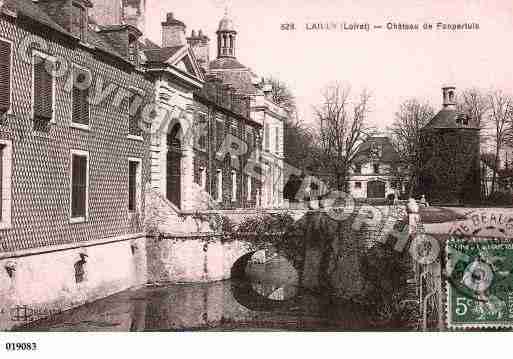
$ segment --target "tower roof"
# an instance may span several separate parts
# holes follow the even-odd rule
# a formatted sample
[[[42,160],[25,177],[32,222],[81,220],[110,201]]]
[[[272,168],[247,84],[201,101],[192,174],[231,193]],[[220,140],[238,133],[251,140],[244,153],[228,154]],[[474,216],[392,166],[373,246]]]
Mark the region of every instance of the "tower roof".
[[[453,109],[443,108],[427,123],[424,129],[456,129],[460,128],[479,129],[479,127],[475,121],[471,118],[465,114],[457,110]]]
[[[218,28],[219,33],[220,32],[236,32],[233,20],[228,16],[227,12],[226,11],[224,17],[220,20]]]

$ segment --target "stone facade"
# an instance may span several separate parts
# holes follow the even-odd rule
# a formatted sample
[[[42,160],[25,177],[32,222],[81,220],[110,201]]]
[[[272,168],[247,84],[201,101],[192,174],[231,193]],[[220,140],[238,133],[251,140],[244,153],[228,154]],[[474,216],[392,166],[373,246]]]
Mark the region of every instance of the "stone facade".
[[[144,218],[145,199],[142,192],[150,180],[150,136],[145,133],[135,136],[130,131],[129,99],[135,88],[144,102],[154,102],[154,86],[148,77],[123,53],[116,52],[115,48],[129,44],[111,44],[109,38],[87,27],[78,39],[69,35],[70,28],[61,28],[53,18],[71,16],[68,12],[46,11],[47,5],[25,0],[12,0],[9,14],[0,11],[0,40],[12,44],[10,110],[1,116],[0,139],[5,151],[2,161],[2,221],[0,232],[0,325],[2,329],[12,326],[10,308],[19,305],[35,308],[56,308],[64,310],[146,282],[146,269]],[[35,53],[44,55],[46,67],[51,70],[51,64],[59,64],[51,74],[52,92],[52,119],[46,122],[34,119],[33,108],[35,102],[32,57]],[[76,151],[87,154],[86,215],[78,219],[71,216],[72,153]],[[88,124],[74,122],[73,102],[76,68],[91,75],[87,101]],[[129,209],[129,160],[139,162],[134,210]],[[122,33],[131,31],[130,27],[121,27],[115,31]]]
[[[258,195],[261,191],[261,182],[244,171],[248,161],[259,153],[261,148],[260,133],[261,128],[260,124],[252,121],[249,116],[249,97],[236,93],[231,87],[227,86],[217,77],[209,76],[203,90],[195,93],[196,113],[196,120],[199,125],[203,120],[206,127],[204,144],[198,139],[195,152],[194,171],[194,182],[207,192],[216,203],[216,207],[224,209],[245,208],[255,207],[259,201]],[[225,150],[225,147],[233,143],[243,146],[237,150]]]
[[[349,178],[348,182],[349,194],[354,198],[383,199],[390,195],[394,194],[398,196],[406,191],[406,184],[405,177],[399,162],[399,157],[392,145],[389,138],[385,137],[372,137],[360,146],[359,151],[354,164],[349,172]]]
[[[220,21],[217,32],[217,58],[209,62],[206,72],[219,78],[236,92],[250,98],[250,120],[261,127],[260,135],[262,150],[258,160],[261,164],[261,174],[259,178],[260,186],[256,205],[267,208],[278,208],[284,206],[283,191],[285,181],[283,172],[284,166],[283,146],[284,132],[284,122],[287,116],[283,108],[272,102],[268,95],[267,87],[253,71],[239,62],[236,57],[237,49],[237,31],[233,22],[226,13]],[[209,60],[208,47],[208,38],[204,34],[200,38],[199,34],[192,33],[188,40],[197,58],[201,59],[202,65]]]

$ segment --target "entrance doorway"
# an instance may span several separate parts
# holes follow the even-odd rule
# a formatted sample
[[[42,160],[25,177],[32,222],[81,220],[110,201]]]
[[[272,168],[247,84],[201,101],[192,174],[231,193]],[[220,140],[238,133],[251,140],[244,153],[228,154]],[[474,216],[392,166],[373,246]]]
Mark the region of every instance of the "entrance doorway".
[[[374,180],[376,181],[369,181],[367,184],[367,198],[384,198],[385,196],[385,183],[382,181]]]

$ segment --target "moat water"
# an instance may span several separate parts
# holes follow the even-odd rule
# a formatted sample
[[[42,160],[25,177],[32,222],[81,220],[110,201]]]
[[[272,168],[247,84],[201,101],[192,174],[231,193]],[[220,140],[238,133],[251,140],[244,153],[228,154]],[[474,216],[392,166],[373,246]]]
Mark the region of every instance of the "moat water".
[[[111,296],[24,326],[20,330],[41,331],[171,331],[204,330],[222,331],[245,330],[345,330],[372,329],[369,308],[350,302],[335,302],[320,293],[310,292],[299,289],[297,272],[284,258],[278,257],[263,263],[250,263],[242,278],[202,284],[173,284],[128,290]]]

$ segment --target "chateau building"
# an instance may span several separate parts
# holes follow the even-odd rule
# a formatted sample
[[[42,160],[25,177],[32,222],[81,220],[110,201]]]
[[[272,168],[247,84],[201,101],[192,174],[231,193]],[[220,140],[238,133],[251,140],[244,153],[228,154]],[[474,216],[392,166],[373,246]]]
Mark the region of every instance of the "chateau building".
[[[208,52],[208,38],[203,37],[200,41],[194,39],[194,32],[191,37],[192,43],[197,44],[193,48],[198,59],[205,67],[205,72],[220,78],[235,91],[240,94],[249,97],[251,106],[250,117],[252,121],[258,123],[262,129],[262,152],[258,159],[263,164],[262,175],[262,185],[260,207],[280,207],[284,205],[283,197],[284,177],[283,173],[284,163],[283,143],[284,129],[284,121],[287,115],[284,109],[272,102],[269,97],[270,90],[252,70],[239,62],[236,56],[238,43],[237,38],[237,31],[231,18],[226,13],[219,23],[217,33],[217,57],[211,61]]]
[[[355,198],[382,199],[394,194],[399,195],[405,191],[405,179],[400,166],[399,156],[388,137],[371,137],[360,146],[355,162],[350,171],[348,186],[350,195]]]
[[[138,42],[141,32],[132,25],[113,25],[100,28],[88,23],[88,13],[92,6],[90,0],[6,0],[0,8],[0,166],[1,208],[0,215],[0,307],[9,308],[18,303],[44,306],[58,301],[62,309],[125,289],[135,284],[134,274],[144,259],[136,249],[144,246],[145,188],[150,179],[150,138],[140,120],[143,106],[154,101],[154,85],[139,66]],[[0,323],[6,322],[9,310],[0,314]]]
[[[162,46],[144,50],[145,66],[155,80],[158,105],[163,114],[152,123],[156,130],[152,142],[152,189],[160,193],[177,210],[190,210],[220,208],[234,208],[255,207],[260,191],[260,185],[256,179],[245,173],[244,169],[251,154],[258,149],[261,125],[250,119],[250,105],[249,96],[236,91],[218,77],[206,74],[202,66],[209,64],[204,61],[198,61],[195,51],[201,56],[205,38],[201,33],[188,39],[185,36],[186,25],[169,13],[162,25]],[[223,146],[235,139],[248,143],[247,150],[239,156]]]

